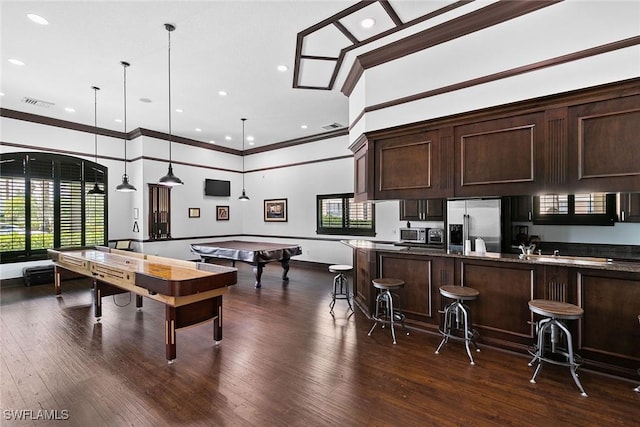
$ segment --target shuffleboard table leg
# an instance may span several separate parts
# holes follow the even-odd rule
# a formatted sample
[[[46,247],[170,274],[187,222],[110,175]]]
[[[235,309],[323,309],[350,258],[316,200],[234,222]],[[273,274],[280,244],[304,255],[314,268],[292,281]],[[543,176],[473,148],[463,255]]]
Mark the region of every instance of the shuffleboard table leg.
[[[54,266],[54,286],[56,297],[60,297],[61,295],[61,276],[60,271],[58,265]]]
[[[176,311],[175,307],[170,306],[166,304],[165,311],[165,332],[166,354],[167,361],[171,365],[176,358]]]
[[[102,314],[102,306],[101,302],[102,294],[102,288],[99,281],[94,279],[93,283],[94,291],[94,315],[97,322],[100,322]]]
[[[143,299],[141,295],[136,295],[136,305],[137,311],[141,311],[143,304]]]
[[[213,338],[216,344],[220,343],[222,339],[222,296],[216,296],[214,302],[215,306],[215,310],[217,310],[217,315],[214,316],[213,321]]]

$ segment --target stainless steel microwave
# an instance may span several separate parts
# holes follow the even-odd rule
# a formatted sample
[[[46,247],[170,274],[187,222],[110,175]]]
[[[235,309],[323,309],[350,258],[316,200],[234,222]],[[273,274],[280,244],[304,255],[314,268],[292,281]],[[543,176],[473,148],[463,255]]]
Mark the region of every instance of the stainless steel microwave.
[[[400,228],[400,241],[404,243],[427,243],[428,235],[428,228],[423,228],[417,227],[419,228]]]

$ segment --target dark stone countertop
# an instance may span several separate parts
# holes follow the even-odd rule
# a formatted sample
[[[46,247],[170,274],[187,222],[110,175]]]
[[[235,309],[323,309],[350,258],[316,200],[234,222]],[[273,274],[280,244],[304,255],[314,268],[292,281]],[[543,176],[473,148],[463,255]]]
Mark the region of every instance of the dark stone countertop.
[[[518,254],[498,253],[487,252],[483,254],[472,252],[468,254],[456,253],[448,253],[445,249],[428,247],[406,246],[374,242],[363,240],[341,240],[342,243],[354,249],[364,249],[390,253],[401,253],[411,255],[415,255],[456,258],[502,262],[527,264],[552,265],[577,268],[581,268],[636,273],[640,273],[640,262],[634,260],[624,261],[593,257],[564,256],[542,255],[533,255],[522,257]]]

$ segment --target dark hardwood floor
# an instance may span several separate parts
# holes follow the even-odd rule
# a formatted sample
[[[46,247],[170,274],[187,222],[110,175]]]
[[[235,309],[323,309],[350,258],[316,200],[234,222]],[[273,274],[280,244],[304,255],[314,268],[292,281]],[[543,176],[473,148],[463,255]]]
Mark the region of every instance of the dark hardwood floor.
[[[89,285],[85,280],[63,282],[63,296],[55,298],[52,285],[1,289],[1,425],[146,426],[455,426],[459,425],[566,426],[637,426],[640,419],[640,394],[632,390],[638,383],[581,370],[580,377],[589,397],[581,396],[566,368],[545,365],[536,385],[528,382],[532,374],[527,357],[484,347],[475,356],[476,366],[470,366],[462,344],[450,342],[438,356],[433,353],[441,338],[414,330],[408,337],[399,332],[397,345],[393,346],[388,329],[377,329],[371,337],[367,336],[371,323],[358,309],[349,317],[345,300],[336,302],[335,318],[329,314],[331,272],[292,266],[288,286],[279,281],[281,270],[276,264],[265,267],[262,289],[254,289],[250,266],[239,264],[239,281],[224,298],[223,339],[219,346],[213,344],[211,322],[178,331],[177,361],[169,366],[165,358],[163,305],[145,298],[143,310],[138,313],[126,294],[104,299],[102,322],[94,322]],[[31,420],[15,421],[11,411],[31,410],[33,419],[40,410],[57,410],[60,421]]]

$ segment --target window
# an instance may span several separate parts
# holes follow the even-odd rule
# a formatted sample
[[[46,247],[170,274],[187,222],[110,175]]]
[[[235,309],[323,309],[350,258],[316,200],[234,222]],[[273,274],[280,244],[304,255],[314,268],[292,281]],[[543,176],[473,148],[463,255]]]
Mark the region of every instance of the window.
[[[347,194],[317,195],[317,234],[333,234],[367,236],[375,236],[375,215],[373,202],[355,203],[353,197],[353,193],[345,193]]]
[[[543,195],[534,197],[534,211],[533,224],[561,225],[613,225],[615,220],[615,207],[616,205],[615,194],[597,193],[582,193],[584,194],[566,195]]]
[[[87,191],[97,183],[104,188],[106,184],[107,168],[98,164],[78,158],[67,156],[35,152],[33,153],[10,153],[0,155],[0,253],[3,263],[43,259],[47,258],[47,249],[90,246],[107,244],[107,196],[87,196]]]

